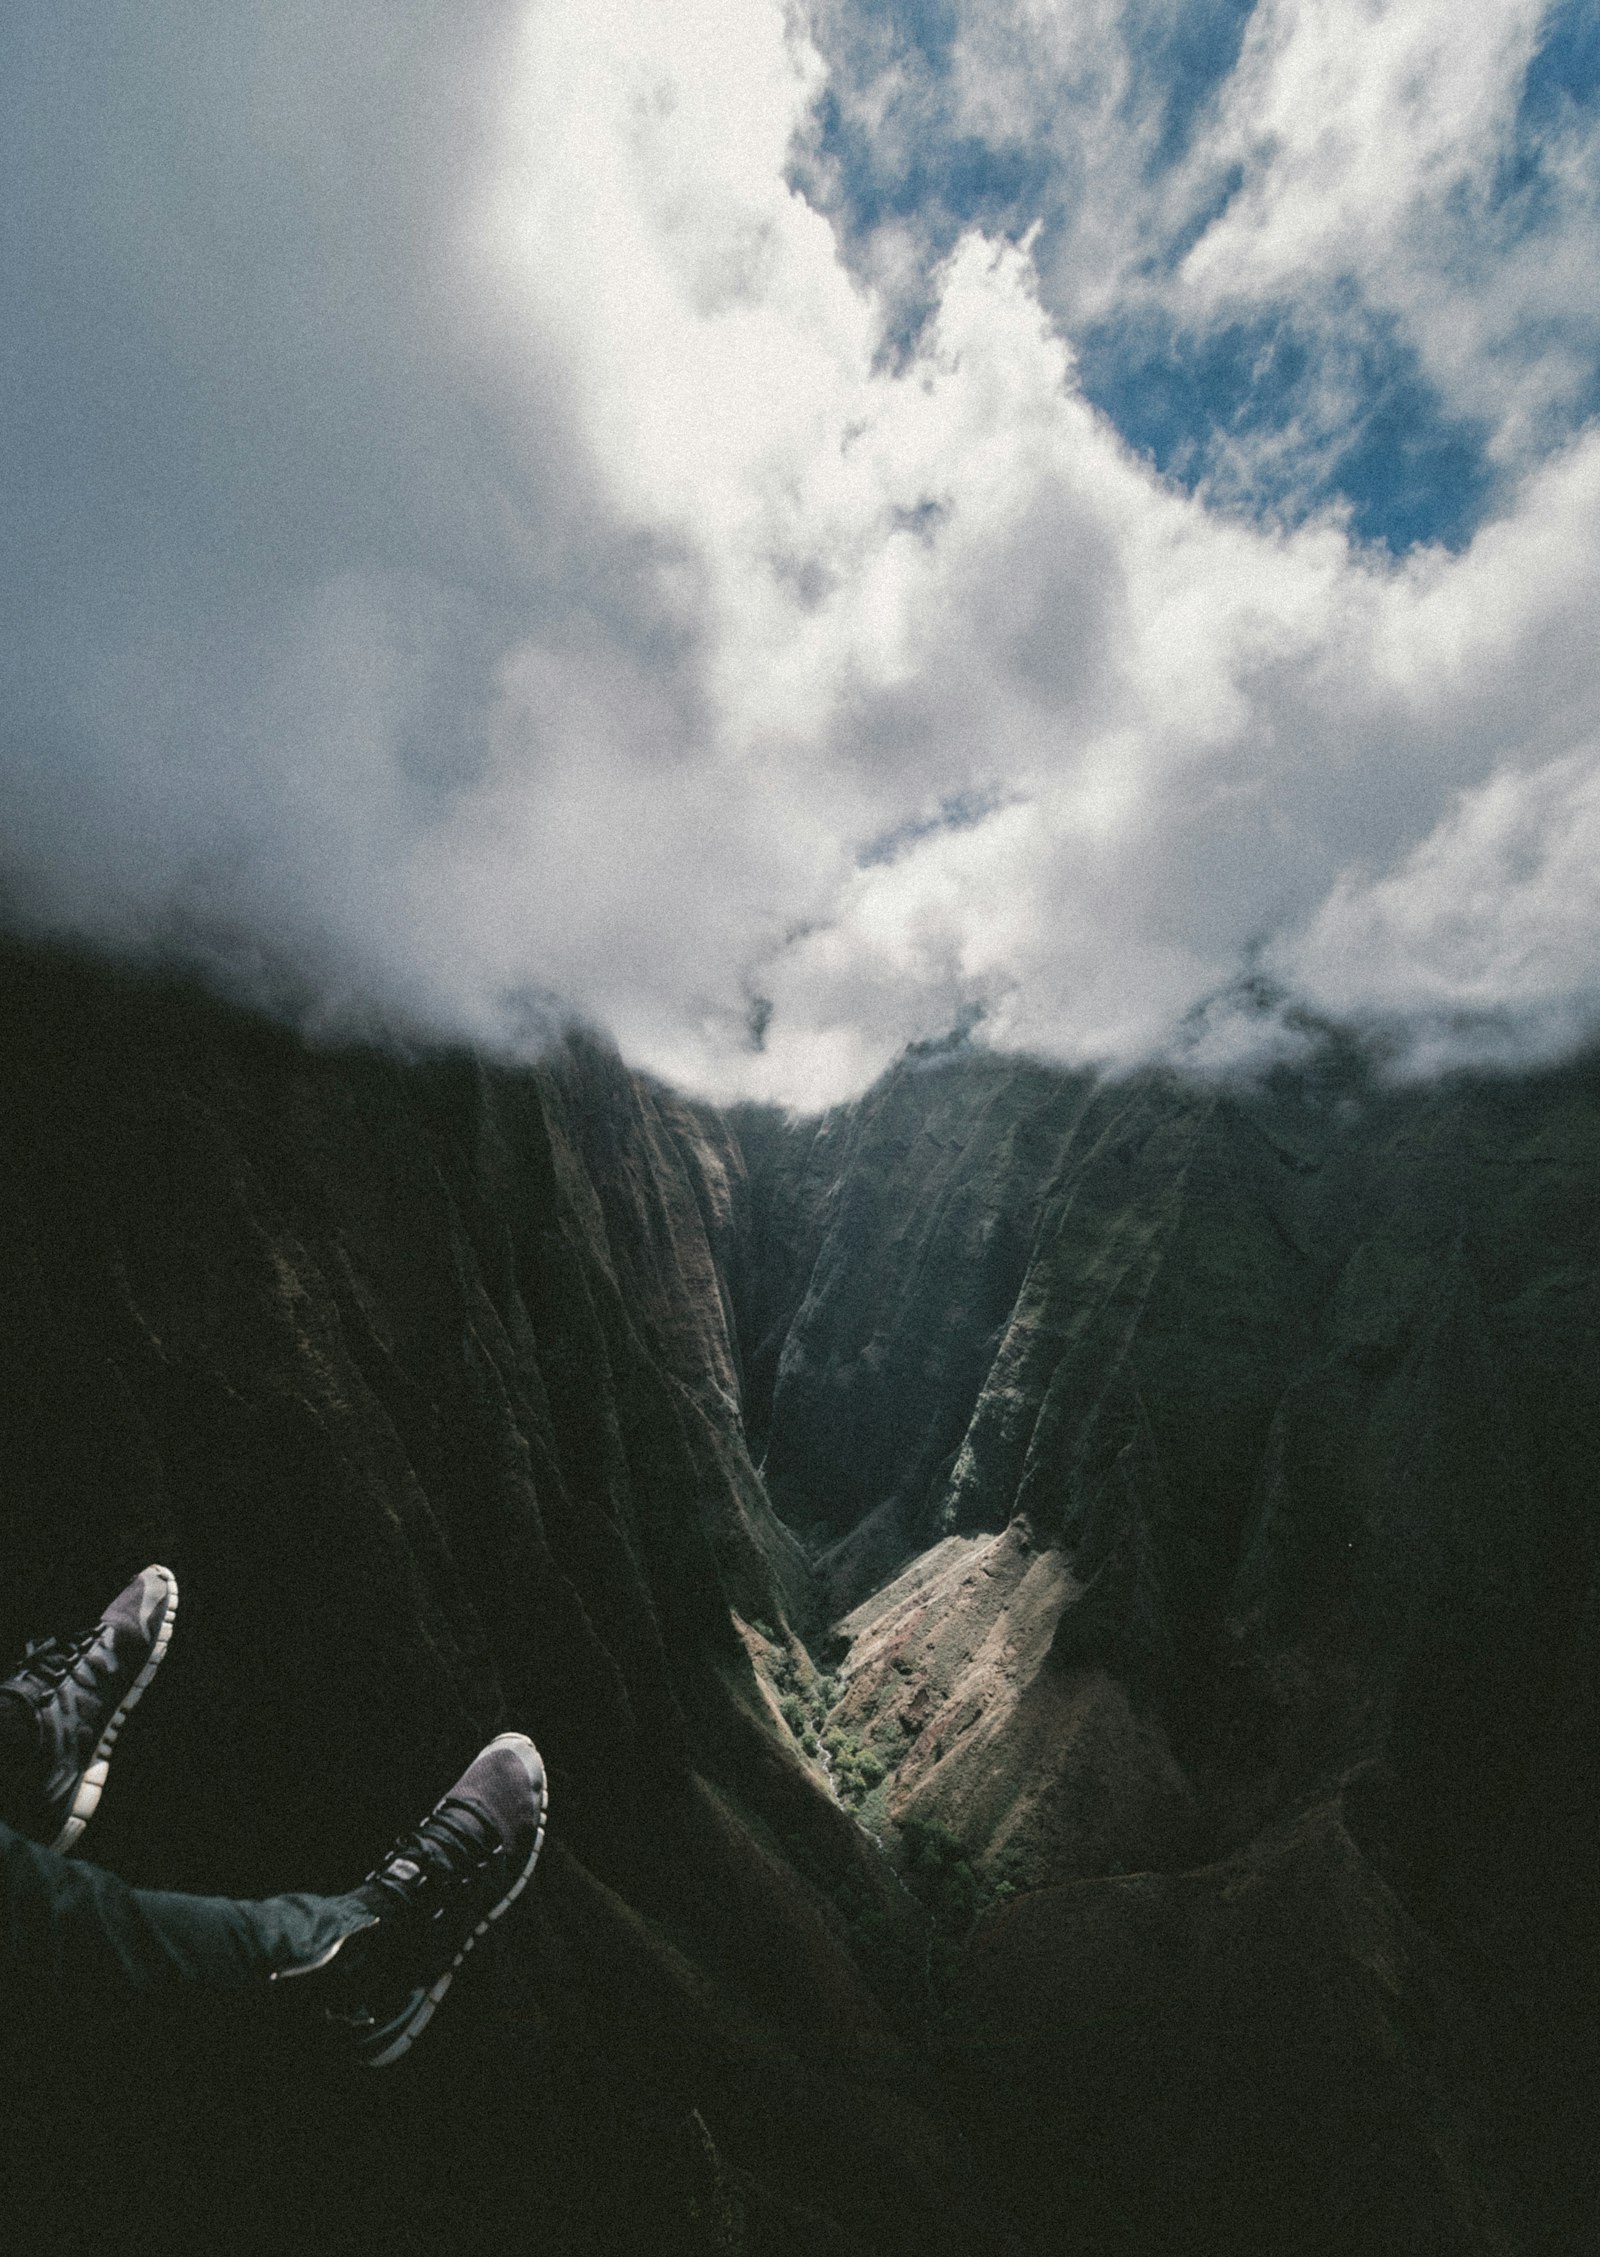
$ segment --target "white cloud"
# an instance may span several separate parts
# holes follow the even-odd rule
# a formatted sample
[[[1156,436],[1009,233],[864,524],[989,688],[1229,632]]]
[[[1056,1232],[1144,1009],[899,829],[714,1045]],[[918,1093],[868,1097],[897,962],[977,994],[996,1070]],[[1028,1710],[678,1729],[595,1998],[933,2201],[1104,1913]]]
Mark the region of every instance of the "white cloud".
[[[938,314],[904,366],[880,358],[881,310],[784,174],[821,68],[790,16],[767,0],[549,0],[472,15],[467,44],[432,11],[393,11],[316,32],[296,9],[257,6],[243,43],[214,27],[182,77],[189,10],[116,11],[148,114],[137,131],[84,101],[80,137],[29,158],[46,182],[14,311],[30,423],[12,469],[15,539],[0,585],[16,624],[3,698],[9,882],[35,917],[133,944],[182,920],[222,948],[313,980],[334,1016],[366,1006],[513,1046],[553,1007],[601,1018],[640,1062],[714,1092],[818,1103],[858,1087],[905,1043],[982,1010],[981,1035],[1074,1060],[1149,1056],[1257,950],[1329,1008],[1441,1026],[1464,1011],[1509,1013],[1537,1048],[1585,1024],[1596,981],[1590,750],[1600,739],[1593,619],[1600,590],[1600,438],[1535,462],[1464,555],[1365,556],[1332,518],[1274,531],[1162,484],[1086,403],[1026,250],[965,238],[934,280]],[[1332,15],[1274,13],[1212,127],[1217,148],[1264,119],[1251,187],[1194,252],[1190,288],[1265,290],[1355,244],[1374,259],[1498,128],[1523,17],[1462,41],[1439,85],[1405,93],[1441,34],[1420,5],[1397,15],[1379,90],[1340,65]],[[1056,14],[1006,18],[1017,76],[1058,37]],[[1418,143],[1384,180],[1354,179],[1386,134]],[[90,71],[88,34],[58,31],[61,71]],[[1323,99],[1327,143],[1296,109],[1296,86]]]
[[[1257,293],[1298,286],[1308,272],[1367,275],[1406,229],[1465,191],[1481,206],[1497,154],[1506,141],[1545,0],[1491,0],[1467,12],[1445,0],[1355,0],[1263,0],[1251,18],[1239,63],[1228,83],[1207,157],[1243,169],[1241,188],[1188,256],[1190,282],[1218,292]]]
[[[1531,186],[1507,196],[1505,176],[1515,161],[1521,87],[1547,12],[1546,0],[1494,0],[1465,11],[1445,0],[1261,0],[1195,168],[1237,169],[1240,186],[1188,253],[1179,274],[1184,299],[1211,312],[1257,304],[1305,304],[1320,287],[1334,294],[1329,321],[1348,320],[1351,290],[1364,312],[1390,318],[1451,411],[1484,421],[1502,460],[1525,463],[1552,412],[1581,396],[1600,336],[1593,296],[1577,283],[1600,249],[1594,121],[1571,120],[1544,133],[1543,213],[1533,216]]]
[[[1370,1012],[1377,998],[1409,1050],[1429,1063],[1474,1052],[1553,1055],[1592,1029],[1600,999],[1600,968],[1594,938],[1600,926],[1600,752],[1592,745],[1527,774],[1504,770],[1458,798],[1426,840],[1396,867],[1374,878],[1343,874],[1284,964],[1298,991],[1331,1013]]]
[[[1197,104],[1180,152],[1161,146],[1175,78],[1159,64],[1181,24],[1165,0],[1099,0],[1089,9],[1042,9],[1031,0],[988,0],[960,10],[951,89],[957,126],[998,148],[1050,149],[1055,172],[1045,298],[1065,330],[1159,314],[1192,339],[1250,319],[1291,324],[1314,357],[1298,421],[1278,440],[1259,432],[1236,448],[1232,475],[1249,492],[1252,448],[1275,450],[1258,465],[1283,478],[1286,454],[1302,450],[1307,485],[1362,412],[1360,350],[1369,339],[1407,349],[1449,414],[1483,426],[1493,458],[1512,471],[1527,466],[1589,401],[1600,347],[1600,303],[1590,283],[1600,259],[1600,124],[1592,105],[1553,101],[1535,116],[1522,112],[1525,74],[1552,17],[1548,0],[1489,0],[1465,11],[1451,0],[1256,0],[1235,63]]]

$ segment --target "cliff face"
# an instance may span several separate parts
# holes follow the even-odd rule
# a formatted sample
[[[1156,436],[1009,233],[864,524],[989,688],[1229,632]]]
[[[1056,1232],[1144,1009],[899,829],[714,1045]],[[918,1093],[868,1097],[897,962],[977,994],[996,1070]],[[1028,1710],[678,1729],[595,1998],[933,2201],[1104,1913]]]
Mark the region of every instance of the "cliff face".
[[[929,1051],[909,1058],[857,1107],[816,1124],[738,1123],[766,1236],[757,1321],[763,1391],[750,1408],[774,1498],[812,1517],[836,1640],[833,1733],[865,1753],[866,1819],[944,1829],[995,1906],[970,1933],[954,1978],[945,2047],[1032,2230],[1107,2249],[1518,2247],[1520,2189],[1543,2180],[1558,2247],[1580,2245],[1594,2150],[1572,2096],[1593,2089],[1600,1968],[1591,1848],[1600,1807],[1596,1498],[1600,1493],[1600,1078],[1591,1066],[1539,1079],[1393,1088],[1333,1043],[1315,1064],[1251,1088],[1200,1088],[1156,1076],[1109,1088],[1026,1065]],[[1028,2171],[1053,2141],[1062,2167]]]
[[[1196,1762],[1219,1761],[1237,1787],[1242,1748],[1216,1742],[1232,1686],[1258,1748],[1272,1742],[1268,1799],[1323,1763],[1320,1742],[1296,1753],[1278,1727],[1318,1719],[1347,1749],[1385,1746],[1398,1701],[1463,1658],[1516,1653],[1518,1678],[1587,1642],[1600,1456],[1594,1375],[1600,1342],[1600,1079],[1591,1068],[1532,1081],[1387,1088],[1354,1056],[1331,1049],[1318,1065],[1252,1089],[1203,1089],[1157,1078],[1106,1088],[1020,1063],[915,1055],[850,1112],[811,1125],[739,1120],[763,1240],[750,1312],[734,1293],[752,1371],[749,1422],[774,1500],[813,1527],[831,1614],[847,1613],[935,1543],[1004,1532],[1071,1565],[1054,1599],[1053,1668],[1101,1666],[1164,1712]]]
[[[1391,1089],[1345,1051],[1250,1091],[1090,1080],[951,1050],[914,1053],[859,1104],[812,1122],[692,1106],[578,1042],[527,1073],[314,1049],[182,992],[15,949],[4,960],[0,1137],[0,1647],[88,1615],[124,1571],[161,1556],[184,1581],[182,1634],[116,1770],[89,1852],[142,1882],[234,1890],[346,1885],[502,1723],[532,1728],[551,1765],[554,1831],[531,1901],[403,2074],[356,2078],[287,2028],[120,2031],[101,2112],[126,2171],[177,2188],[168,2245],[715,2250],[1468,2251],[1587,2248],[1600,1977],[1590,1869],[1600,1797],[1600,1645],[1593,1503],[1600,1474],[1600,1076]],[[50,2128],[78,2107],[74,2035],[13,2017],[12,2115],[26,2194],[90,2241],[117,2222]]]
[[[743,1445],[736,1362],[718,1281],[741,1162],[727,1133],[582,1044],[529,1075],[316,1051],[189,995],[14,950],[3,980],[0,1247],[0,1646],[92,1616],[121,1576],[150,1557],[172,1563],[184,1588],[181,1635],[118,1761],[89,1851],[137,1882],[243,1893],[350,1885],[498,1727],[531,1728],[549,1761],[554,1830],[528,1910],[405,2075],[355,2077],[276,2022],[44,2027],[11,2001],[6,2155],[61,2246],[127,2240],[126,2189],[158,2189],[164,2247],[438,2247],[723,2248],[738,2225],[754,2246],[950,2247],[981,2240],[917,2069],[854,1965],[832,1894],[846,1876],[869,1904],[897,1894],[871,1846],[810,1778],[765,1704],[731,1612],[781,1621],[808,1577],[798,1547],[773,1518]],[[84,2179],[83,2140],[113,2160]]]

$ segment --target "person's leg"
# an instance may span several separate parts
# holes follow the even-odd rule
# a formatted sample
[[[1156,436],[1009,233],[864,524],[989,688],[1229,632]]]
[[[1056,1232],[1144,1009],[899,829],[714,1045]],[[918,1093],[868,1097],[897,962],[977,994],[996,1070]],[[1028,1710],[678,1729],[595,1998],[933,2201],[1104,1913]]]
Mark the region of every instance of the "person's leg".
[[[310,1970],[332,1957],[346,1938],[375,1923],[375,1912],[358,1897],[299,1894],[244,1900],[135,1889],[105,1870],[58,1855],[0,1823],[0,1971],[52,1993],[133,1995],[198,1986],[223,1990],[262,1988],[275,1974]]]
[[[467,1953],[524,1890],[543,1845],[547,1805],[543,1763],[525,1735],[504,1733],[486,1747],[418,1827],[402,1837],[358,1889],[341,1897],[297,1893],[246,1901],[135,1889],[101,1868],[60,1856],[0,1823],[0,1989],[26,1986],[47,2002],[93,2003],[163,1992],[265,1993],[282,1983],[344,2031],[364,2061],[379,2068],[398,2060],[427,2026]]]
[[[167,1569],[153,1566],[127,1586],[93,1630],[31,1650],[21,1669],[0,1686],[0,1976],[52,1994],[107,1999],[168,1991],[258,1992],[294,1977],[312,1978],[291,1988],[346,2029],[363,2059],[378,2068],[400,2058],[425,2028],[468,1951],[526,1887],[544,1839],[547,1797],[542,1760],[525,1734],[503,1733],[487,1746],[418,1827],[403,1837],[354,1893],[333,1897],[296,1893],[248,1901],[136,1889],[99,1868],[64,1859],[99,1804],[111,1748],[166,1651],[177,1603],[177,1583]]]

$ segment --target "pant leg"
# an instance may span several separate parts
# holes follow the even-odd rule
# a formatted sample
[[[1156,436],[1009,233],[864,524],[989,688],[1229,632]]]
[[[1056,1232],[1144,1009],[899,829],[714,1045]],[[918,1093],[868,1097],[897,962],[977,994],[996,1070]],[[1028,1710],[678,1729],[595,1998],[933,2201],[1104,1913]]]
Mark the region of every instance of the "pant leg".
[[[0,1821],[0,1971],[22,1980],[81,1995],[87,1990],[128,1996],[196,1987],[241,1990],[262,1987],[276,1975],[301,1971],[332,1955],[343,1938],[370,1924],[372,1913],[356,1898],[297,1894],[245,1900],[135,1889],[101,1868],[63,1857],[24,1838]]]

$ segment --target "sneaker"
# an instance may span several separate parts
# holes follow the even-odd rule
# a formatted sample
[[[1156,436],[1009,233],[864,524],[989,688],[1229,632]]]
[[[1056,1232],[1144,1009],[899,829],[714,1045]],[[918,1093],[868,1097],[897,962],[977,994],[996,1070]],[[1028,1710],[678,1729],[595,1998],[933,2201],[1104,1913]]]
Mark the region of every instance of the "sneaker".
[[[142,1697],[168,1648],[178,1604],[177,1579],[163,1566],[148,1567],[120,1593],[97,1624],[83,1633],[31,1645],[20,1671],[0,1685],[0,1697],[22,1702],[35,1721],[40,1779],[33,1810],[25,1814],[36,1821],[37,1838],[60,1853],[69,1850],[80,1837],[101,1800],[112,1751],[127,1715]]]
[[[535,1746],[526,1736],[508,1732],[490,1743],[415,1831],[403,1836],[355,1894],[375,1916],[373,1924],[353,1938],[338,1980],[359,2003],[329,2013],[344,2024],[366,2065],[379,2069],[400,2059],[430,2021],[465,1956],[526,1887],[542,1847],[548,1805],[544,1769]]]

